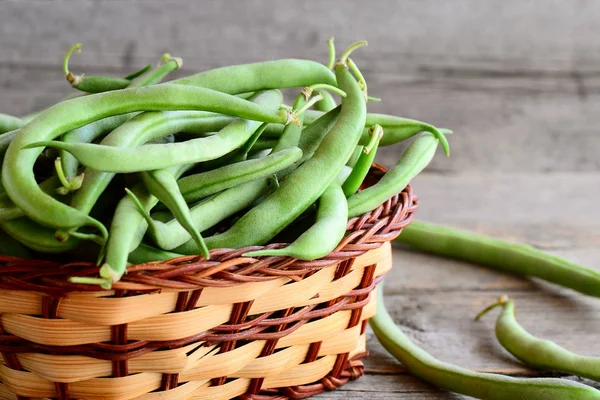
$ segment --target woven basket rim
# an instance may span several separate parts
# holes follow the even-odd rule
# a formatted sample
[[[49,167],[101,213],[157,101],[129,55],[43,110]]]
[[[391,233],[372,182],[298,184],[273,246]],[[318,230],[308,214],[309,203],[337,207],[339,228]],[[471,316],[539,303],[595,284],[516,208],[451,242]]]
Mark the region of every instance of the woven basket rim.
[[[379,247],[385,242],[393,240],[412,220],[414,212],[418,206],[418,198],[408,184],[404,190],[386,201],[374,210],[349,220],[346,235],[335,250],[324,257],[309,262],[287,256],[242,257],[248,251],[285,247],[288,243],[279,243],[235,249],[214,249],[210,251],[211,259],[207,261],[200,255],[184,256],[165,261],[157,261],[128,266],[128,271],[121,281],[113,284],[113,290],[140,293],[165,290],[194,290],[204,287],[225,287],[248,282],[261,282],[286,277],[299,281],[308,273],[335,265]],[[68,278],[72,276],[97,276],[99,267],[89,262],[74,262],[63,264],[54,261],[24,259],[0,255],[0,290],[19,290],[40,292],[55,296],[60,296],[70,292],[106,292],[94,286],[69,283]],[[381,165],[374,163],[367,179],[365,187],[372,186],[387,169]]]

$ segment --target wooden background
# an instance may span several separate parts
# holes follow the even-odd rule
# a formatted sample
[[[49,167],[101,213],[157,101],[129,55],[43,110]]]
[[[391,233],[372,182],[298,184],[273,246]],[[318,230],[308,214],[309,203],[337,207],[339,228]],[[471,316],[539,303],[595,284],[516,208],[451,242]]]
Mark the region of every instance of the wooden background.
[[[0,2],[0,112],[23,114],[48,106],[70,91],[61,74],[61,60],[67,48],[82,41],[84,52],[73,58],[72,69],[78,73],[123,75],[169,52],[184,59],[183,75],[226,64],[290,57],[327,60],[326,39],[333,35],[340,49],[361,38],[371,43],[353,57],[368,79],[370,94],[383,98],[382,104],[370,104],[370,111],[393,113],[453,129],[451,159],[439,156],[414,185],[423,202],[417,217],[529,243],[586,265],[600,269],[600,131],[600,0],[528,0],[298,1],[83,1],[23,0]],[[503,292],[516,299],[521,322],[533,333],[554,340],[572,350],[599,355],[600,306],[597,301],[546,285],[464,264],[399,250],[395,253],[396,266],[387,283],[388,303],[395,319],[414,340],[441,359],[479,370],[507,372],[516,375],[549,375],[524,368],[499,347],[493,336],[493,315],[480,323],[472,323],[472,316]],[[371,339],[372,357],[368,360],[368,376],[322,398],[458,399],[462,397],[435,390],[408,375]],[[388,148],[378,156],[385,165],[393,164],[402,149]]]

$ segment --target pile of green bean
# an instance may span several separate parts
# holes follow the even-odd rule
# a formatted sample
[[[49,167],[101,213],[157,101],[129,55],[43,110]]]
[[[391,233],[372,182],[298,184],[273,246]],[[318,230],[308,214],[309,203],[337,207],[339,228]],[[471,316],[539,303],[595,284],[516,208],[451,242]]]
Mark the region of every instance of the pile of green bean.
[[[367,42],[355,42],[337,58],[333,39],[329,41],[330,56],[327,65],[308,60],[286,59],[217,68],[161,83],[171,72],[182,68],[182,60],[166,54],[156,66],[148,65],[125,77],[75,75],[69,68],[70,57],[82,47],[76,44],[65,55],[63,68],[66,79],[77,93],[33,116],[22,118],[0,115],[0,156],[2,160],[2,184],[0,188],[0,229],[12,239],[3,254],[47,259],[80,259],[91,254],[100,267],[98,277],[71,277],[72,282],[109,288],[126,273],[128,264],[170,259],[182,255],[200,255],[209,260],[211,249],[259,246],[276,242],[290,245],[247,252],[248,257],[289,256],[304,260],[320,259],[335,249],[346,233],[347,220],[372,210],[400,191],[432,160],[439,143],[448,154],[447,131],[420,121],[367,112],[367,102],[379,100],[369,96],[365,78],[350,56]],[[379,146],[391,145],[418,135],[396,164],[376,185],[360,191]],[[284,89],[295,97],[291,106],[284,104]]]

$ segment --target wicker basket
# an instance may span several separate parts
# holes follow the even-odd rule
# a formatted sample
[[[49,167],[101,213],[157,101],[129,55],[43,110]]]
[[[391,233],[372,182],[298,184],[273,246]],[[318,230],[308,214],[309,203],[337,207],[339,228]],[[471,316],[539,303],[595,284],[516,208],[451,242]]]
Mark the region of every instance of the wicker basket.
[[[210,262],[195,256],[183,257],[169,261],[132,266],[124,280],[114,285],[113,291],[94,291],[90,288],[67,283],[66,276],[97,274],[97,268],[88,264],[59,265],[49,262],[0,257],[0,399],[54,398],[59,399],[231,399],[298,399],[334,389],[363,374],[362,358],[366,355],[365,330],[368,319],[375,314],[375,297],[370,295],[376,284],[391,267],[391,248],[390,243],[410,221],[418,200],[408,188],[372,212],[348,222],[349,233],[336,250],[323,259],[307,262],[285,257],[247,258],[240,256],[249,249],[213,251]]]

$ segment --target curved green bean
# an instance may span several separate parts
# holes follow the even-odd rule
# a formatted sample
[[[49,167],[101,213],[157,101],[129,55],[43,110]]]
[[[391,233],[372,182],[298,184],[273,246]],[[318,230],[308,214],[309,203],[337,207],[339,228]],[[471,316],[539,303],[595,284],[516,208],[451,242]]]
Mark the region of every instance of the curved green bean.
[[[590,296],[600,297],[600,272],[576,264],[559,257],[553,256],[527,245],[510,242],[420,221],[413,221],[395,241],[399,243],[405,243],[426,252],[483,265],[497,269],[521,275],[534,277],[566,287]]]
[[[377,290],[378,297],[377,308],[377,315],[370,319],[370,324],[376,336],[385,349],[389,352],[412,374],[423,380],[443,389],[485,400],[547,400],[551,399],[572,400],[591,400],[600,399],[600,391],[588,386],[573,381],[550,378],[517,378],[496,374],[474,372],[436,359],[417,346],[395,325],[384,304],[382,285],[380,284]]]
[[[478,319],[495,307],[502,305],[503,309],[496,322],[495,330],[497,339],[503,347],[515,357],[526,364],[539,369],[567,373],[597,381],[600,381],[600,357],[583,356],[569,351],[561,347],[552,341],[539,339],[528,332],[517,322],[514,302],[509,300],[507,296],[502,296],[496,303],[489,307],[477,316]]]
[[[187,202],[192,203],[200,200],[205,197],[256,179],[269,177],[275,173],[288,167],[299,160],[302,155],[302,151],[297,148],[290,148],[279,152],[271,154],[259,159],[253,159],[241,162],[230,164],[216,169],[182,178],[178,182],[179,189]]]
[[[154,69],[146,72],[134,78],[126,88],[134,88],[157,84],[158,83],[171,72],[180,69],[182,65],[182,61],[181,58],[173,57],[168,53],[163,55],[158,66]]]
[[[345,235],[348,219],[348,209],[345,195],[341,187],[337,184],[332,184],[324,192],[319,201],[316,223],[305,232],[301,236],[288,246],[280,249],[268,249],[249,252],[243,255],[248,257],[267,256],[288,256],[304,260],[314,260],[325,256],[334,250],[338,245]]]
[[[439,141],[436,137],[429,133],[425,133],[415,140],[400,158],[396,165],[392,168],[382,177],[378,183],[355,194],[348,198],[349,218],[356,217],[373,210],[390,198],[404,189],[412,179],[422,171],[429,163],[432,159],[438,146]]]
[[[95,76],[75,75],[69,71],[69,66],[68,66],[71,55],[76,51],[81,53],[81,44],[77,43],[69,49],[65,55],[63,62],[63,70],[66,80],[70,83],[72,87],[87,93],[98,93],[108,91],[123,89],[127,87],[131,83],[131,79],[100,76]],[[132,75],[136,75],[141,71],[137,71]]]
[[[384,134],[383,129],[378,125],[374,125],[370,130],[371,139],[367,145],[362,148],[363,150],[353,168],[352,172],[345,181],[342,188],[347,198],[355,194],[359,189],[367,175],[375,159],[379,143]]]
[[[310,86],[314,84],[325,84],[337,86],[335,76],[331,71],[321,64],[310,60],[288,59],[277,60],[230,66],[218,68],[171,81],[168,83],[203,87],[229,94],[238,94],[270,89],[279,89]]]

